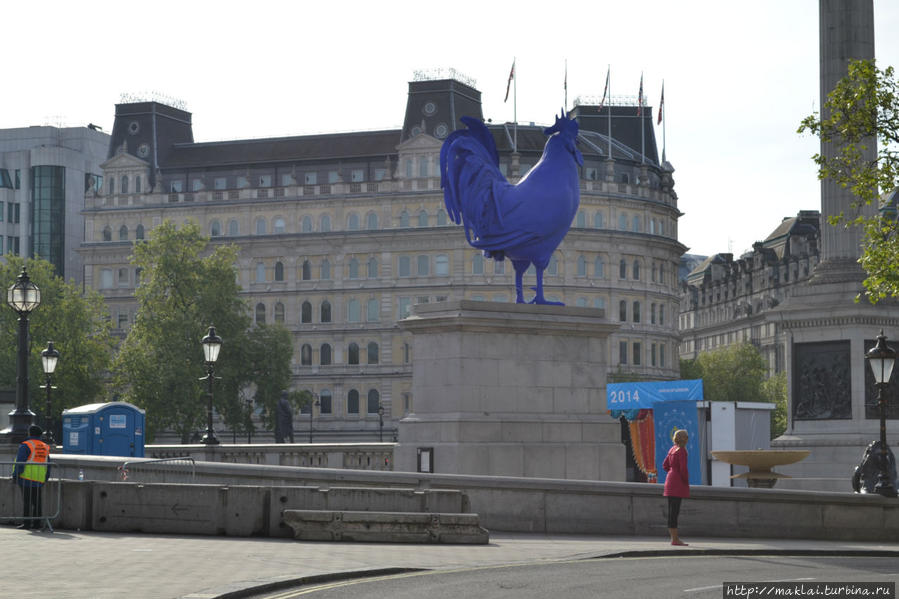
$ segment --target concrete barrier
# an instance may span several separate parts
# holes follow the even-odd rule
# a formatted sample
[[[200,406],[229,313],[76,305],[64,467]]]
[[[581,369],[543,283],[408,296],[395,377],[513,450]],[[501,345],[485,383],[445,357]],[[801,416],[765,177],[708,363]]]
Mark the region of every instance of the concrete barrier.
[[[285,522],[294,529],[296,540],[407,543],[484,544],[489,543],[489,534],[484,528],[480,527],[477,514],[438,514],[356,511],[286,510],[284,514]]]

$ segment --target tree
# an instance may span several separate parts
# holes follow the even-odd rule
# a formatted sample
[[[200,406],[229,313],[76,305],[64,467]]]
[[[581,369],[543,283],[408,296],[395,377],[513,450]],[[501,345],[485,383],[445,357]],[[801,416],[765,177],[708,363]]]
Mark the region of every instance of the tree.
[[[892,66],[880,71],[873,60],[853,60],[848,64],[848,73],[829,94],[823,108],[823,117],[818,112],[803,119],[798,132],[808,132],[819,137],[822,143],[833,144],[836,149],[835,156],[814,155],[820,179],[828,178],[852,192],[857,199],[853,204],[856,215],[831,215],[830,225],[861,226],[865,230],[860,264],[867,274],[864,284],[869,301],[876,303],[885,298],[899,296],[899,225],[896,218],[895,206],[871,216],[859,214],[857,208],[879,201],[881,191],[892,192],[897,186],[899,174],[899,90]],[[864,155],[867,148],[876,143],[878,147],[873,159],[866,160]]]
[[[285,388],[289,382],[291,353],[289,333],[278,327],[261,327],[252,331],[248,308],[241,298],[235,265],[238,251],[234,245],[220,245],[208,253],[208,238],[202,237],[198,225],[191,223],[178,227],[167,221],[152,231],[150,239],[135,246],[132,263],[141,268],[141,284],[136,293],[139,305],[134,325],[123,343],[114,365],[116,380],[127,400],[146,409],[148,440],[161,430],[174,430],[185,441],[204,424],[207,404],[206,383],[199,380],[206,370],[200,341],[213,323],[224,342],[215,368],[214,406],[232,428],[243,428],[247,418],[245,402],[241,401],[241,391],[253,385],[264,406],[271,403],[272,387]]]
[[[58,425],[61,410],[104,400],[105,382],[115,345],[107,308],[101,296],[93,291],[80,292],[78,288],[55,274],[53,264],[41,259],[24,259],[17,256],[6,256],[0,267],[0,280],[9,288],[26,264],[28,276],[41,290],[41,304],[29,315],[30,346],[28,359],[30,410],[46,416],[45,390],[39,388],[45,383],[40,354],[47,346],[47,342],[52,341],[61,355],[52,381],[57,388],[51,394],[51,417]],[[0,346],[0,387],[16,388],[16,358],[18,343],[18,317],[12,308],[0,309],[0,335],[4,339]]]

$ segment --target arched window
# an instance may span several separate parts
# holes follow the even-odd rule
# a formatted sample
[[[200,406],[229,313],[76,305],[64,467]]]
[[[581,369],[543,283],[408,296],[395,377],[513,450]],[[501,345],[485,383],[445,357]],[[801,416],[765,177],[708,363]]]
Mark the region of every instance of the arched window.
[[[398,260],[398,275],[401,277],[407,277],[411,275],[411,264],[409,256],[400,256]]]
[[[312,366],[312,348],[310,344],[303,344],[301,348],[301,366]]]
[[[640,232],[641,230],[641,220],[639,216],[640,215],[634,215],[632,221],[632,228],[633,232]]]
[[[547,275],[558,275],[558,257],[555,255],[553,255],[550,260],[545,271]]]
[[[665,269],[666,271],[664,264],[660,264],[662,265],[659,265],[659,282],[661,283],[665,283]]]
[[[427,276],[429,273],[430,260],[428,255],[419,255],[417,258],[417,274],[420,276]]]
[[[604,224],[603,219],[603,212],[596,212],[594,216],[593,223],[593,227],[598,229],[603,228]]]
[[[377,322],[379,319],[380,303],[377,298],[371,298],[367,301],[366,312],[366,320],[369,322]]]
[[[309,260],[304,260],[302,264],[302,271],[301,276],[302,280],[306,281],[307,280],[311,280],[311,266]]]
[[[437,226],[446,226],[448,221],[447,214],[445,210],[441,208],[437,212]]]
[[[505,265],[504,261],[494,261],[494,274],[500,275],[505,274]]]
[[[257,217],[255,221],[255,233],[258,235],[264,235],[266,232],[266,222],[264,217]]]
[[[598,279],[604,279],[604,261],[601,256],[597,256],[594,262],[594,277]]]
[[[640,280],[640,263],[637,259],[633,263],[632,274],[634,275],[632,276],[633,280]]]
[[[331,272],[330,263],[327,258],[324,258],[321,263],[320,272],[320,280],[331,280]]]
[[[621,300],[619,304],[619,320],[624,323],[627,319],[627,303],[625,300]]]
[[[239,225],[237,220],[233,219],[229,221],[228,228],[228,236],[235,236],[239,235]]]
[[[140,175],[135,176],[135,193],[141,193],[142,191],[142,180]]]
[[[360,357],[359,356],[359,346],[354,342],[349,344],[348,349],[348,359],[347,363],[351,365],[358,365]]]
[[[347,414],[359,414],[359,393],[356,389],[352,389],[348,391],[347,400]]]
[[[311,217],[307,215],[303,217],[301,227],[301,232],[308,233],[312,232],[312,221]]]
[[[583,255],[579,255],[577,259],[577,277],[586,277],[587,273],[586,270],[586,259]]]
[[[376,212],[369,212],[366,217],[366,228],[369,230],[378,230],[378,218]]]
[[[375,342],[369,342],[367,346],[367,364],[379,364],[379,345]]]
[[[210,224],[210,236],[215,237],[221,236],[221,223],[217,220],[213,220]]]
[[[375,389],[370,389],[368,393],[367,402],[367,410],[368,414],[377,414],[380,407],[380,396],[379,392]]]
[[[255,308],[255,321],[257,325],[264,325],[266,316],[265,311],[265,307],[263,303],[258,303]]]
[[[347,322],[359,322],[361,318],[360,317],[360,304],[358,300],[352,297],[347,303]]]
[[[331,322],[331,304],[326,300],[321,303],[320,309],[320,322],[325,323]]]
[[[358,260],[354,257],[349,262],[348,268],[349,272],[349,279],[359,279],[359,264]]]
[[[327,213],[320,216],[320,232],[331,232],[331,224],[330,217]]]
[[[273,221],[273,233],[278,234],[282,234],[285,232],[286,226],[285,220],[281,217],[276,217]]]
[[[484,256],[480,253],[476,253],[472,259],[472,273],[476,275],[483,274],[484,272]]]
[[[627,278],[627,264],[625,259],[621,259],[619,266],[619,278],[623,280]]]
[[[582,210],[578,210],[576,217],[576,227],[581,228],[586,228],[586,213]]]
[[[632,308],[632,318],[633,322],[637,323],[641,322],[641,307],[639,301],[634,301]]]
[[[370,257],[367,263],[367,277],[371,279],[378,277],[378,265],[376,257]]]
[[[654,262],[652,265],[651,272],[651,281],[656,283],[657,279],[657,266]]]
[[[111,241],[112,239],[112,234],[111,229],[108,225],[103,230],[103,241]]]
[[[127,194],[128,192],[128,177],[123,175],[121,178],[121,193],[123,194]]]
[[[319,393],[320,413],[323,414],[331,414],[333,410],[332,405],[332,396],[330,390],[324,389]]]
[[[274,269],[274,281],[284,281],[284,267],[282,261],[276,261]]]
[[[349,213],[347,220],[347,230],[351,231],[355,231],[359,229],[359,216],[355,213]]]
[[[449,270],[448,257],[444,254],[440,254],[435,257],[435,275],[442,276],[449,276]]]
[[[265,276],[265,267],[264,263],[260,262],[256,264],[255,273],[255,282],[260,283],[264,283],[266,279]]]
[[[428,227],[428,214],[425,210],[421,210],[418,214],[418,227]]]
[[[274,308],[274,321],[277,323],[283,323],[285,320],[285,311],[283,303],[277,302]]]
[[[403,210],[400,215],[400,228],[407,228],[411,225],[409,224],[410,220],[409,213],[405,210]]]
[[[301,306],[301,323],[312,323],[312,304],[308,301],[304,301]]]
[[[620,214],[619,216],[618,229],[624,231],[628,230],[627,229],[627,215],[625,214]]]
[[[325,343],[320,346],[320,364],[323,366],[332,364],[332,352],[330,344]]]
[[[144,228],[142,224],[138,224],[136,228],[136,239],[141,240],[145,239],[144,238]]]
[[[118,236],[120,241],[123,241],[128,239],[128,230],[127,226],[123,224],[120,228],[119,230],[119,234]]]

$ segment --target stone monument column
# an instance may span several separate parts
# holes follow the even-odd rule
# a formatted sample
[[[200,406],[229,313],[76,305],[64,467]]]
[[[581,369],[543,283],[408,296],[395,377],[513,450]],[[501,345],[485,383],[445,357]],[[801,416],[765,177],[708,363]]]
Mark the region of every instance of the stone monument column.
[[[398,323],[413,334],[413,412],[399,422],[399,443],[395,451],[395,469],[402,471],[428,471],[443,473],[625,481],[625,448],[621,441],[620,424],[607,413],[605,391],[609,334],[619,326],[608,322],[600,309],[456,300],[415,306],[415,314]]]

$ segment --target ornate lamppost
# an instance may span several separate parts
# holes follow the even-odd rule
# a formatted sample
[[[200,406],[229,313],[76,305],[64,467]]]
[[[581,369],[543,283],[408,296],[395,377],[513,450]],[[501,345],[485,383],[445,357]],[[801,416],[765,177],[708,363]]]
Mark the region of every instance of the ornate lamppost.
[[[29,335],[29,314],[40,305],[41,299],[40,289],[29,279],[24,264],[21,271],[13,284],[8,289],[7,299],[8,305],[19,315],[17,366],[16,364],[16,409],[9,414],[10,422],[10,427],[4,431],[2,435],[9,443],[18,443],[27,438],[29,426],[33,423],[34,415],[29,408],[28,385],[28,350],[30,342]]]
[[[214,365],[217,360],[222,343],[222,338],[217,335],[214,326],[211,325],[206,336],[201,341],[203,347],[206,367],[207,369],[207,376],[199,380],[208,380],[207,430],[200,442],[207,445],[215,445],[221,442],[216,438],[213,428],[213,393]]]
[[[897,497],[897,491],[893,482],[893,474],[890,467],[891,463],[888,457],[888,450],[886,440],[886,398],[884,394],[884,388],[888,386],[896,359],[896,351],[886,344],[886,338],[881,330],[875,346],[867,352],[865,357],[872,370],[878,391],[878,402],[880,413],[880,450],[879,469],[875,486],[873,491],[885,497]]]
[[[41,352],[42,365],[45,376],[45,384],[40,387],[46,389],[46,401],[45,424],[44,441],[51,446],[55,444],[53,433],[54,420],[52,416],[51,389],[57,388],[51,384],[52,375],[56,368],[60,355],[59,351],[55,349],[52,341],[49,341],[46,349]]]
[[[383,405],[379,402],[377,411],[379,418],[379,442],[383,442],[383,430],[384,422],[383,418],[384,414],[384,409]]]

